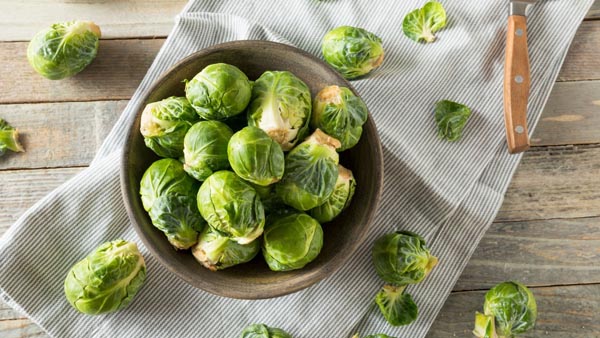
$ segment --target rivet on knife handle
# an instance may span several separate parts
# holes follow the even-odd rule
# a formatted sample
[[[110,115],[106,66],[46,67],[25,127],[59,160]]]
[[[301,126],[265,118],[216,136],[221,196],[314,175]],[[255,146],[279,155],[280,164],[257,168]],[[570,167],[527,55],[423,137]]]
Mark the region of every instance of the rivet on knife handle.
[[[530,83],[530,76],[529,61],[527,43],[527,34],[526,17],[519,15],[510,15],[508,23],[508,30],[506,52],[504,87],[504,112],[508,149],[511,154],[523,152],[530,146],[526,120]]]

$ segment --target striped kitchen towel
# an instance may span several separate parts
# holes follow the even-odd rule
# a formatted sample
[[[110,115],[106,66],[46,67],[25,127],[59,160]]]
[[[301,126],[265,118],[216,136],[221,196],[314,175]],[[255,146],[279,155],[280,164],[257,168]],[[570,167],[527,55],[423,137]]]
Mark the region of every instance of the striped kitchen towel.
[[[424,0],[329,0],[325,1],[307,0],[199,0],[190,2],[176,19],[174,29],[90,167],[54,191],[25,213],[0,240],[0,293],[3,300],[29,317],[50,335],[58,337],[237,337],[248,323],[261,322],[285,329],[298,338],[348,338],[355,332],[370,333],[381,332],[396,337],[424,337],[477,245],[495,216],[520,157],[507,155],[504,133],[502,92],[503,60],[508,0],[444,0],[450,22],[433,44],[418,44],[402,35],[401,20],[406,13],[423,5]],[[168,272],[140,245],[148,264],[148,280],[132,304],[123,311],[103,316],[85,316],[74,311],[63,297],[63,282],[68,269],[100,243],[117,238],[132,240],[140,244],[127,218],[119,187],[119,161],[127,128],[140,105],[140,96],[157,77],[180,59],[207,46],[231,40],[264,39],[292,44],[320,57],[320,39],[329,30],[340,25],[360,26],[383,38],[386,57],[382,67],[365,78],[352,82],[365,100],[380,132],[385,154],[385,186],[377,219],[367,239],[345,266],[331,277],[303,291],[276,299],[252,301],[221,298],[195,289]],[[370,249],[375,238],[382,234],[400,228],[414,231],[425,236],[440,263],[423,283],[409,289],[420,309],[418,320],[409,326],[397,328],[389,326],[373,306],[373,297],[381,285],[370,263]],[[528,122],[534,128],[556,78],[571,41],[592,0],[557,0],[540,2],[529,14],[532,85]],[[461,142],[451,143],[438,139],[432,111],[435,103],[443,98],[467,104],[474,111]]]

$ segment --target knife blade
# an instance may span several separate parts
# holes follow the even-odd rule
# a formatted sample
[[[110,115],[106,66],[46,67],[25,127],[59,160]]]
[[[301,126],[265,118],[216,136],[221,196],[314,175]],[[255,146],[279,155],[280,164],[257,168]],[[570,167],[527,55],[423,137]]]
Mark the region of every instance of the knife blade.
[[[528,7],[536,3],[538,0],[510,0],[508,24],[504,80],[504,112],[506,131],[508,149],[509,153],[514,154],[522,152],[526,150],[530,147],[527,125],[527,108],[529,96],[530,84],[530,73],[527,34],[527,11]]]

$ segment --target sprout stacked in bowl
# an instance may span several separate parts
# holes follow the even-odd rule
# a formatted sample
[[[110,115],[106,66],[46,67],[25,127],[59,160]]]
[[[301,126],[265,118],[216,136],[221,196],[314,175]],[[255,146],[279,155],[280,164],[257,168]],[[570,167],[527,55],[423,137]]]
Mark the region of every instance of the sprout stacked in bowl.
[[[334,219],[350,204],[356,185],[352,172],[339,164],[340,152],[358,144],[368,114],[365,104],[347,88],[335,86],[322,88],[313,102],[308,85],[289,71],[266,71],[254,83],[238,68],[229,64],[219,63],[207,66],[185,85],[186,97],[171,97],[147,105],[142,114],[140,130],[147,146],[163,159],[154,162],[143,175],[140,190],[143,205],[155,227],[163,232],[174,247],[181,250],[191,249],[193,256],[208,269],[215,271],[250,261],[261,251],[270,269],[274,271],[288,271],[302,268],[318,256],[323,244],[323,231],[321,225]]]

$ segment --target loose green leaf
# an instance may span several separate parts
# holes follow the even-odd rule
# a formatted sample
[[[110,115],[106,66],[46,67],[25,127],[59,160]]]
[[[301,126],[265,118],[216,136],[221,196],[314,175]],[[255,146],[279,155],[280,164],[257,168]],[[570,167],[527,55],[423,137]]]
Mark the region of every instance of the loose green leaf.
[[[77,74],[90,64],[96,56],[98,48],[100,35],[101,35],[99,27],[92,22],[88,21],[70,21],[72,22],[57,23],[37,33],[28,45],[27,56],[29,62],[36,72],[45,77],[52,80],[62,79]]]
[[[263,324],[252,324],[244,329],[242,333],[242,338],[292,338],[292,336],[286,332],[281,329],[277,328],[272,328],[267,326]]]
[[[435,110],[435,120],[437,124],[439,137],[448,141],[458,141],[462,136],[463,130],[471,114],[471,109],[462,104],[447,100],[444,100],[437,102]]]
[[[433,42],[436,38],[434,33],[446,26],[446,13],[441,3],[434,1],[430,1],[421,8],[415,10],[406,15],[403,21],[403,33],[409,38],[417,42]]]
[[[390,325],[397,326],[407,325],[416,320],[418,313],[418,309],[410,294],[406,293],[405,290],[406,286],[396,286],[386,285],[376,296],[375,300],[381,312]]]
[[[374,265],[377,273],[381,279],[388,283],[398,285],[416,284],[422,281],[438,262],[437,258],[431,255],[429,248],[427,247],[423,238],[414,233],[406,231],[398,231],[382,236],[376,240],[372,250],[372,256]]]
[[[67,299],[72,306],[80,312],[91,315],[101,314],[116,311],[125,307],[131,302],[141,287],[146,277],[146,266],[144,260],[135,243],[120,240],[116,240],[101,245],[81,261],[75,264],[68,273],[64,283],[64,291]]]
[[[514,335],[521,334],[533,328],[537,317],[537,307],[535,299],[533,295],[529,289],[520,283],[510,281],[501,283],[497,285],[486,293],[484,307],[484,314],[495,318],[496,331],[499,337],[513,337]]]
[[[482,314],[483,313],[476,312],[475,323],[475,327],[472,333],[478,338],[498,338],[495,329],[494,316]]]
[[[24,152],[24,148],[20,145],[18,131],[7,123],[7,122],[0,118],[0,156],[2,156],[9,150],[15,152]]]
[[[353,79],[367,74],[382,64],[384,57],[384,50],[382,46],[382,40],[376,35],[361,28],[348,26],[340,26],[328,32],[324,37],[322,43],[322,51],[325,61],[332,67],[342,74],[346,79]]]

